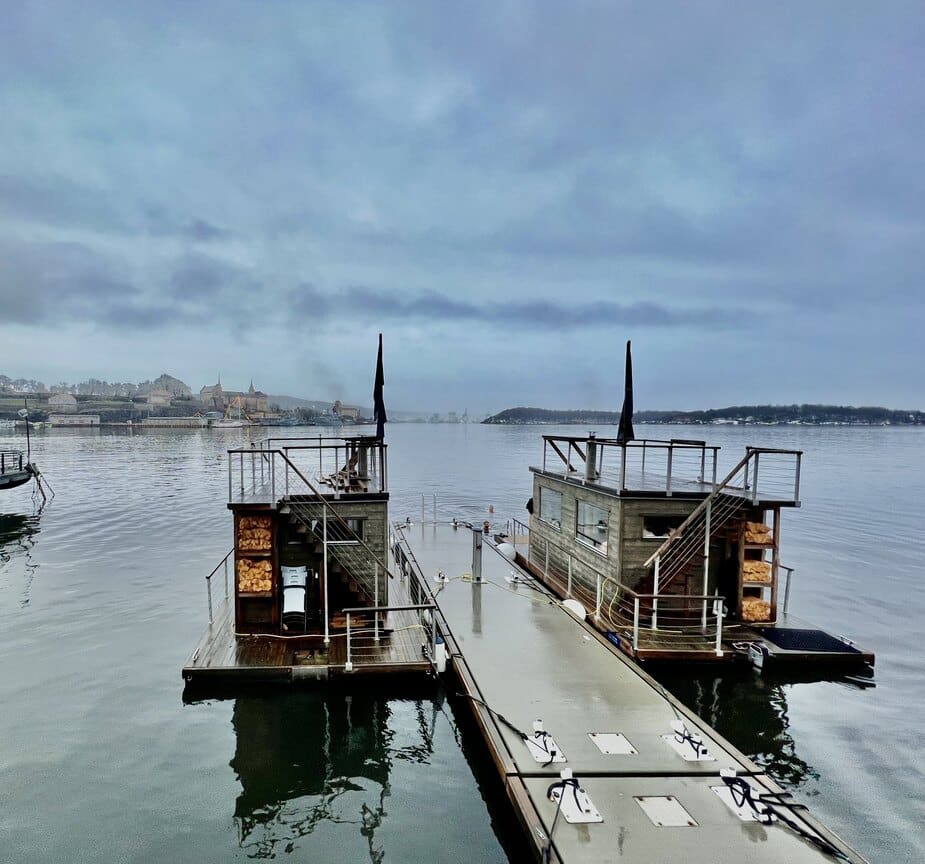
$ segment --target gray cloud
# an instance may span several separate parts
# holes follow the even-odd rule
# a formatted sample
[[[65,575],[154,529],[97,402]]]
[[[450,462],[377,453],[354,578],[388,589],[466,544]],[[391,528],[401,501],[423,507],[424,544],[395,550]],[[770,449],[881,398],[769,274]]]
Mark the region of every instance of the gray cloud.
[[[921,396],[905,370],[922,365],[925,198],[925,116],[919,105],[925,70],[925,15],[920,4],[896,1],[888,9],[828,0],[779,6],[586,3],[579,8],[517,1],[460,5],[362,3],[347,12],[338,4],[240,3],[129,6],[104,0],[94,15],[68,2],[10,8],[0,38],[0,274],[0,368],[19,362],[14,334],[40,340],[53,323],[56,339],[46,358],[58,377],[78,377],[80,328],[91,325],[104,362],[131,354],[159,371],[166,351],[213,378],[216,365],[262,375],[267,390],[348,389],[364,368],[356,356],[380,325],[389,328],[396,396],[440,402],[461,367],[445,350],[446,339],[466,339],[468,379],[580,346],[589,370],[609,365],[609,345],[634,336],[642,358],[648,342],[654,389],[669,398],[680,368],[696,356],[701,380],[716,386],[755,344],[781,347],[782,374],[761,381],[762,393],[723,393],[725,399],[915,403]],[[551,366],[536,375],[535,392],[549,405],[576,391],[566,372]],[[277,360],[282,341],[300,345],[300,366]],[[687,385],[683,397],[710,403],[721,394]],[[97,377],[122,378],[119,369],[93,369]]]

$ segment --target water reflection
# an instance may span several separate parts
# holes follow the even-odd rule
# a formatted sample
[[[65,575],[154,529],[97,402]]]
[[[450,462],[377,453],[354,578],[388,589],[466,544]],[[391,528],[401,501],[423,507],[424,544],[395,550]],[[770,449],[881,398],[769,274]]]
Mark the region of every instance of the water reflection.
[[[31,554],[35,544],[35,536],[39,533],[41,507],[28,516],[16,513],[8,514],[0,513],[0,568],[5,567],[12,559],[22,557],[23,581],[22,595],[19,602],[21,607],[27,606],[30,601],[31,588],[38,565],[33,562]]]
[[[360,838],[371,862],[382,862],[386,853],[376,834],[387,814],[386,801],[391,793],[390,779],[397,760],[428,764],[432,756],[435,724],[443,710],[442,695],[425,701],[388,700],[374,696],[295,692],[273,696],[237,698],[231,718],[236,737],[236,751],[231,763],[242,788],[234,809],[240,845],[249,857],[260,859],[293,852],[298,838],[335,828],[338,845]]]
[[[809,779],[818,779],[819,775],[813,767],[798,756],[795,742],[789,731],[790,723],[785,685],[765,677],[740,673],[717,677],[705,675],[675,675],[661,671],[657,677],[672,693],[785,787],[796,788]]]

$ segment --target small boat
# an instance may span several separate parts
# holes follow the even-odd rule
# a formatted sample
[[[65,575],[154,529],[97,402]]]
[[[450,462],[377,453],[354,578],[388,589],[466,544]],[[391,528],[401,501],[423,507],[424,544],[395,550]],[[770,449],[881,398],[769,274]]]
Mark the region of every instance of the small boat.
[[[0,491],[15,488],[26,483],[39,473],[37,468],[27,460],[22,451],[16,450],[5,450],[0,452]]]

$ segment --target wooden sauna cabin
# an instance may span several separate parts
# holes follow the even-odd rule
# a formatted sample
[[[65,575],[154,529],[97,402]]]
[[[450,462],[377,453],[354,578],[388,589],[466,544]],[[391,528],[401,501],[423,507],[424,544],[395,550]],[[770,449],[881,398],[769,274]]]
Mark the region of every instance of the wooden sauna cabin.
[[[379,438],[360,436],[348,438],[271,438],[252,446],[228,451],[228,507],[233,517],[234,548],[207,578],[209,625],[182,672],[188,684],[252,681],[291,681],[354,672],[408,671],[430,673],[433,665],[420,647],[421,617],[430,606],[419,598],[409,600],[388,569],[388,491],[386,445]]]
[[[374,438],[359,438],[269,439],[258,448],[229,452],[229,503],[234,521],[234,590],[236,631],[240,633],[321,634],[344,628],[342,609],[388,604],[386,573],[389,495],[385,483],[385,446]]]
[[[845,640],[804,625],[788,614],[791,569],[781,562],[781,512],[800,506],[801,451],[750,447],[730,471],[720,473],[719,447],[688,439],[618,441],[590,436],[544,436],[543,465],[534,467],[527,554],[522,561],[562,597],[574,599],[620,648],[639,660],[725,660],[750,657],[756,666],[808,660],[852,665],[873,663],[873,657]]]

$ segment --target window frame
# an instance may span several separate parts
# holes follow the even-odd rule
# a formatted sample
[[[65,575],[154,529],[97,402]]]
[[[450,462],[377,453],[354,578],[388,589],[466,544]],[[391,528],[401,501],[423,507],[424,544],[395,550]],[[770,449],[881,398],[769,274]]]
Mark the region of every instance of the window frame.
[[[561,532],[561,520],[563,493],[549,487],[543,486],[539,486],[539,505],[537,509],[537,516],[540,521],[549,526],[554,530]],[[544,493],[553,495],[557,497],[558,505],[557,511],[559,515],[555,518],[548,518],[544,515],[543,510]]]
[[[607,508],[601,507],[588,501],[577,498],[575,516],[575,532],[576,540],[606,558],[609,550],[609,522],[611,511]],[[599,528],[602,522],[604,526],[604,540],[598,539],[582,532],[580,514],[583,506],[591,508],[604,514],[604,518],[590,524],[591,530]]]

